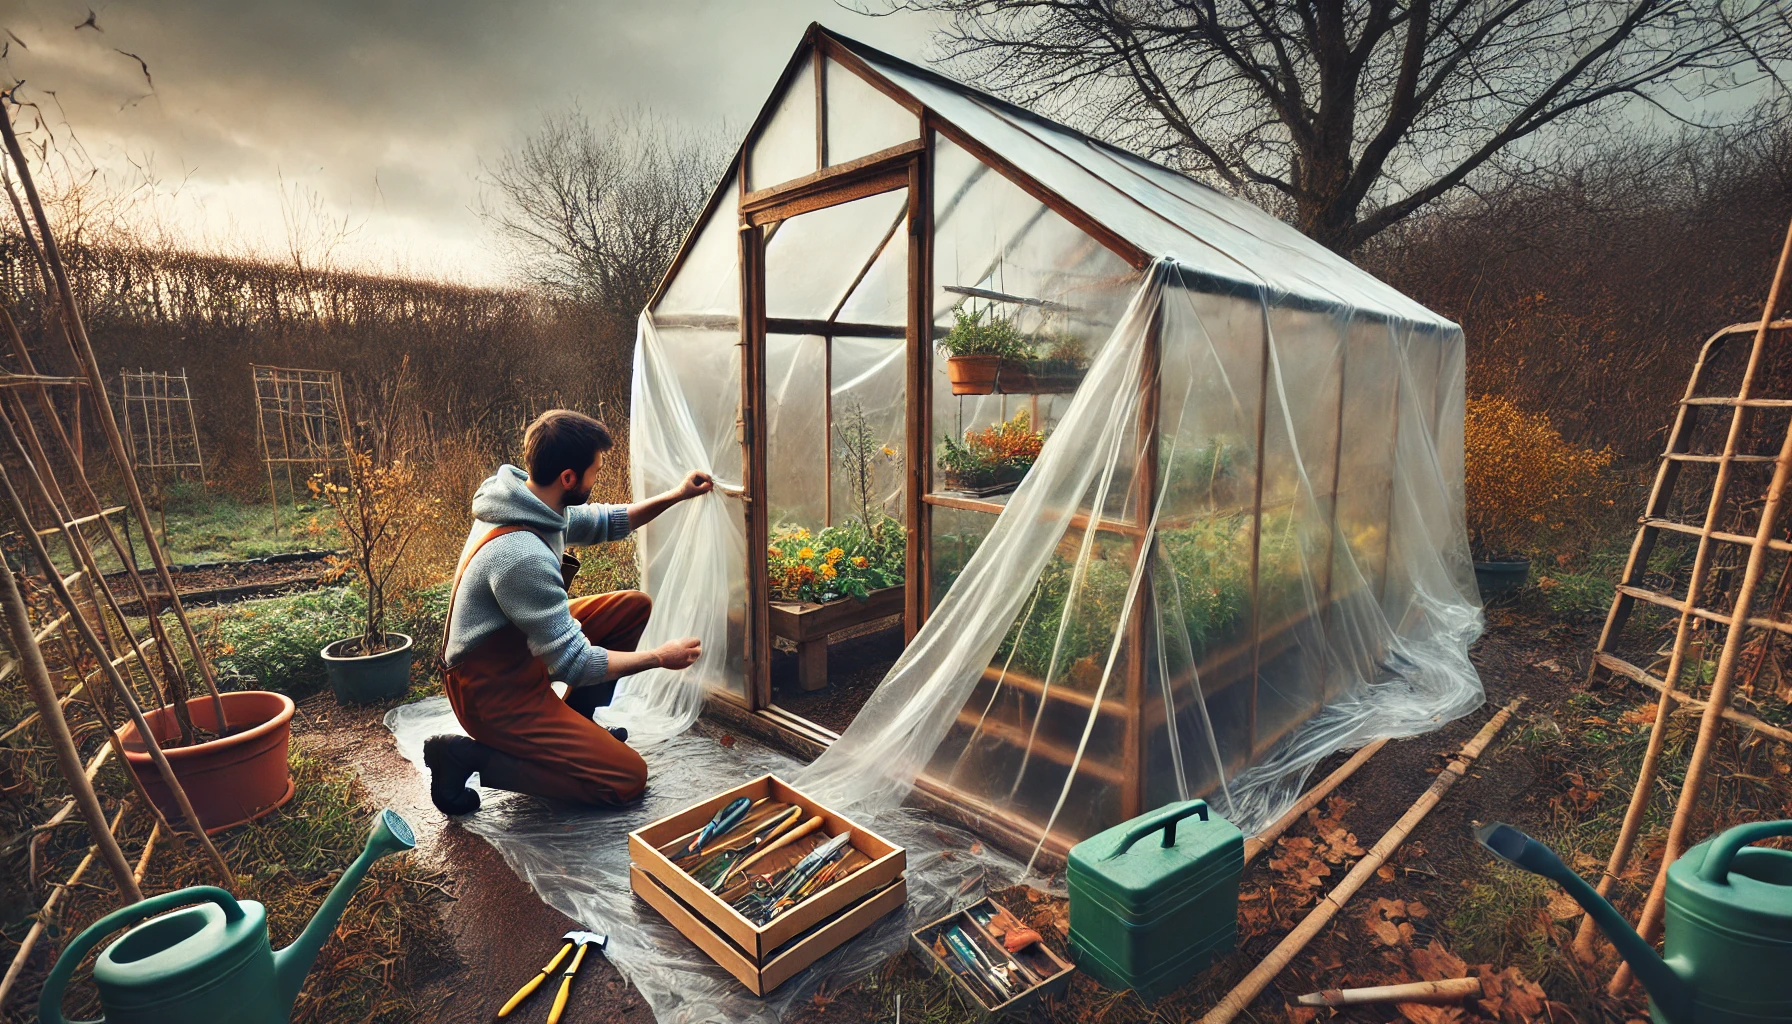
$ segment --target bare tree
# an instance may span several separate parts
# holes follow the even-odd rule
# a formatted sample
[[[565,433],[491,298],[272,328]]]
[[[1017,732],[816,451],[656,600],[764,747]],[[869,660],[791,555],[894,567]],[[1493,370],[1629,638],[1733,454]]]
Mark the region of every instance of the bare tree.
[[[730,154],[721,132],[684,129],[641,107],[616,113],[597,126],[578,108],[546,116],[536,132],[502,155],[486,176],[489,193],[481,211],[516,247],[526,274],[552,291],[594,306],[602,313],[631,319],[644,305],[722,173]]]
[[[1792,26],[1780,0],[893,0],[889,6],[948,16],[940,35],[948,62],[958,71],[1019,101],[1092,125],[1117,142],[1169,157],[1190,171],[1272,200],[1307,234],[1343,253],[1466,182],[1502,154],[1516,155],[1548,129],[1595,125],[1632,101],[1684,118],[1709,94],[1784,77]]]

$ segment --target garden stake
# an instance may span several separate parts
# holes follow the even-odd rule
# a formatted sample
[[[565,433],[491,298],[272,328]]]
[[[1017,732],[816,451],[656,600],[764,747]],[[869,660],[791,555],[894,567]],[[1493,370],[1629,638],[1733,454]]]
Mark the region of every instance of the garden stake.
[[[1271,845],[1306,812],[1316,806],[1327,795],[1350,776],[1389,741],[1386,736],[1360,749],[1342,765],[1310,790],[1276,821],[1257,834],[1245,839],[1243,859],[1246,866],[1259,854]]]
[[[1480,977],[1463,978],[1348,989],[1328,989],[1299,996],[1295,1002],[1301,1006],[1337,1007],[1383,1003],[1441,1003],[1456,1002],[1469,997],[1479,997],[1484,993]]]
[[[45,924],[63,894],[78,885],[99,851],[99,844],[90,846],[65,883],[55,887],[38,912],[32,926],[23,939],[0,984],[0,1006],[4,1005],[7,996],[22,971],[45,928]],[[110,834],[116,834],[129,807],[128,802],[121,805],[110,826]],[[149,854],[146,846],[145,857]]]
[[[1412,831],[1441,800],[1445,793],[1464,775],[1495,738],[1525,698],[1519,697],[1495,714],[1477,734],[1462,747],[1453,761],[1439,773],[1427,790],[1348,873],[1280,943],[1201,1020],[1201,1024],[1228,1024],[1257,998],[1282,969],[1317,936],[1358,889],[1369,881]]]

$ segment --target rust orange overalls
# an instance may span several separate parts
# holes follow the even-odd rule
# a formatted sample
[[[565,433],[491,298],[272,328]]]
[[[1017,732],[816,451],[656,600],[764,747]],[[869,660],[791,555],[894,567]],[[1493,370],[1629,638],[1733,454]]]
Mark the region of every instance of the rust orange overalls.
[[[482,785],[556,799],[595,804],[618,804],[634,800],[643,793],[648,769],[639,754],[554,693],[548,666],[530,651],[524,632],[508,622],[445,669],[445,689],[458,720],[472,738],[492,751],[480,773]],[[607,649],[632,651],[643,633],[651,607],[651,598],[635,590],[571,599],[568,608],[589,642]],[[530,530],[521,526],[499,526],[474,544],[457,569],[449,604],[449,619],[465,568],[485,544],[504,534]]]

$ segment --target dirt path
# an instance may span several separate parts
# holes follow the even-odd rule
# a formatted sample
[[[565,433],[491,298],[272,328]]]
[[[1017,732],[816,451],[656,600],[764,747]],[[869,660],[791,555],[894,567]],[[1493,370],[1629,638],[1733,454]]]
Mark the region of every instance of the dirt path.
[[[449,889],[456,898],[444,914],[462,966],[461,972],[432,980],[430,995],[442,997],[443,1012],[435,1024],[470,1024],[490,1021],[505,1001],[544,965],[559,947],[562,934],[582,926],[549,907],[519,878],[488,843],[447,820],[431,804],[421,774],[399,755],[389,731],[382,724],[385,708],[341,708],[326,691],[303,702],[294,718],[294,735],[310,752],[357,771],[372,801],[400,812],[416,831],[419,856],[447,873]],[[563,1020],[568,1024],[652,1024],[653,1018],[642,999],[610,964],[589,956],[582,965]],[[546,983],[517,1013],[520,1020],[544,1020],[558,979]]]
[[[1485,878],[1489,860],[1470,835],[1471,822],[1502,819],[1524,827],[1547,818],[1551,786],[1542,763],[1517,738],[1526,729],[1570,713],[1565,701],[1581,688],[1591,628],[1544,624],[1494,609],[1488,634],[1473,650],[1490,706],[1434,734],[1390,744],[1338,791],[1351,805],[1341,821],[1366,848],[1409,807],[1444,762],[1487,718],[1492,709],[1523,693],[1528,703],[1491,751],[1415,832],[1394,877],[1374,880],[1251,1010],[1257,1020],[1283,1020],[1283,1001],[1301,992],[1389,974],[1405,951],[1366,941],[1361,920],[1366,908],[1380,899],[1422,903],[1432,913],[1411,918],[1409,945],[1450,939],[1445,922],[1475,880]],[[560,935],[577,925],[540,901],[487,843],[443,819],[430,805],[422,778],[398,753],[381,720],[384,709],[341,709],[325,694],[303,703],[294,729],[311,750],[358,771],[372,798],[394,807],[418,828],[420,853],[448,873],[457,901],[446,914],[465,971],[432,983],[449,996],[445,1022],[485,1021],[554,952]],[[1161,1019],[1196,1018],[1273,946],[1305,909],[1279,908],[1232,954],[1192,985],[1154,1007]],[[641,998],[606,962],[584,967],[566,1020],[646,1023],[653,1020]],[[860,986],[806,1008],[796,1019],[859,1022],[889,1015],[881,999]],[[1112,996],[1082,981],[1052,1019],[1091,1019]],[[1272,889],[1271,850],[1247,872],[1246,888]],[[1149,1011],[1128,999],[1108,1019],[1144,1019]],[[1334,1019],[1368,1022],[1390,1019],[1385,1008],[1340,1015]],[[1315,770],[1316,780],[1345,758],[1340,754]],[[1325,881],[1326,889],[1340,878],[1347,865],[1339,865]],[[1302,822],[1289,835],[1314,833]],[[913,974],[908,965],[895,965],[896,974]]]

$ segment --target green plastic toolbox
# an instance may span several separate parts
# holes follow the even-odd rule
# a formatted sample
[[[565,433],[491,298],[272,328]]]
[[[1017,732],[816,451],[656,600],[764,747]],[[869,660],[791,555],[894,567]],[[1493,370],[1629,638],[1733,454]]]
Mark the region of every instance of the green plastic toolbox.
[[[1230,951],[1235,944],[1238,887],[1243,868],[1243,834],[1234,825],[1211,813],[1205,801],[1195,800],[1164,807],[1077,843],[1069,852],[1067,875],[1070,903],[1070,940],[1077,966],[1111,989],[1131,989],[1147,1002],[1169,993],[1206,968],[1215,955]]]

